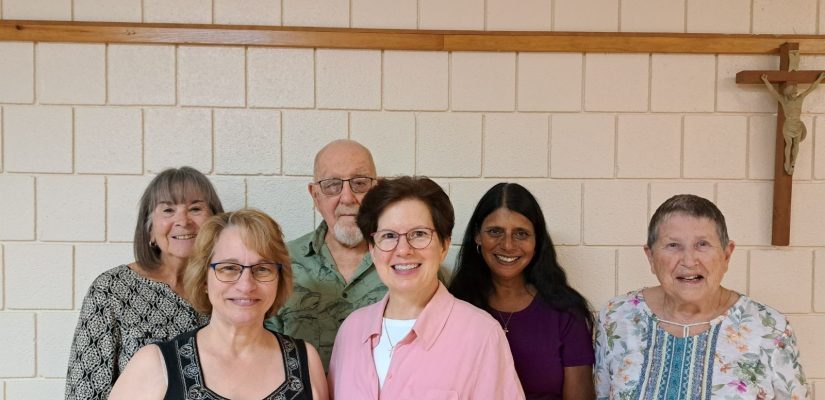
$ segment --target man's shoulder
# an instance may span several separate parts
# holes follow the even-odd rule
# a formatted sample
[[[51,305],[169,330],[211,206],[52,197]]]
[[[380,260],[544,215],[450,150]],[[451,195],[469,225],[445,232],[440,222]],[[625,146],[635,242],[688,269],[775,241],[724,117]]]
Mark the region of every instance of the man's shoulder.
[[[311,256],[311,252],[313,243],[318,234],[318,230],[322,228],[320,227],[286,243],[290,256],[294,260],[304,258]]]

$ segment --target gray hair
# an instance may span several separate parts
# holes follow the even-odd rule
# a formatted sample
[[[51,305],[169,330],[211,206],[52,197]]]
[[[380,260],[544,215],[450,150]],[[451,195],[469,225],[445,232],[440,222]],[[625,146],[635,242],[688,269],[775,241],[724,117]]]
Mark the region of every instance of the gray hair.
[[[206,176],[192,167],[184,166],[179,168],[170,168],[163,171],[153,178],[145,190],[139,202],[138,212],[133,245],[136,262],[146,269],[154,269],[160,266],[160,250],[156,247],[151,245],[152,215],[155,207],[162,202],[168,202],[176,204],[183,203],[195,196],[202,196],[213,215],[223,212],[223,206],[213,186]]]
[[[729,239],[725,219],[722,213],[714,203],[702,197],[690,194],[680,194],[672,197],[667,200],[658,207],[651,219],[648,228],[647,246],[652,249],[658,238],[658,229],[662,222],[668,217],[674,214],[680,214],[698,218],[707,218],[715,223],[717,234],[723,247],[727,246]]]

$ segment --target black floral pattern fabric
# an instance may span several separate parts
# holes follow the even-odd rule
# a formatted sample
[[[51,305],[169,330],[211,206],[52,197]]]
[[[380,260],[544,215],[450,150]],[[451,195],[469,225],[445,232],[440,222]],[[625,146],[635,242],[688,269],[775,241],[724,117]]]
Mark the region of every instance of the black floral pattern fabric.
[[[208,317],[201,315],[186,301],[175,293],[168,285],[142,277],[124,264],[105,272],[95,279],[84,298],[70,353],[66,383],[65,400],[107,400],[113,384],[136,351],[145,345],[165,341],[204,325],[208,322]]]
[[[158,344],[163,355],[166,366],[168,378],[168,386],[165,400],[230,400],[208,389],[203,380],[201,364],[198,354],[196,335],[200,328],[181,335],[167,342]],[[285,381],[263,400],[311,400],[312,396],[305,342],[299,339],[294,339],[289,336],[272,331],[279,343],[282,355]]]

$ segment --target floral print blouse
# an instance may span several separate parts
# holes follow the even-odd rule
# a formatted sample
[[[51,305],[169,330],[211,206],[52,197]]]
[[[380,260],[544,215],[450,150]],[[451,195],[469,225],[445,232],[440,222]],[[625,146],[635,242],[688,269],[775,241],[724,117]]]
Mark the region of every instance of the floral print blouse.
[[[598,399],[775,399],[809,399],[809,390],[800,364],[795,335],[789,323],[781,313],[742,295],[730,309],[710,322],[712,328],[698,335],[681,338],[671,335],[659,327],[658,320],[648,307],[640,290],[612,299],[600,313],[595,334],[595,384]]]

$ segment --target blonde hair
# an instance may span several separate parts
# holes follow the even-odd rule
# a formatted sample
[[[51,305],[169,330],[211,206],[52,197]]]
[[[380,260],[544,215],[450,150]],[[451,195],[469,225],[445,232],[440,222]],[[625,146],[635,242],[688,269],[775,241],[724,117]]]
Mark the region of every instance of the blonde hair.
[[[211,315],[212,305],[205,290],[209,271],[209,267],[215,246],[222,232],[230,227],[236,227],[240,233],[241,239],[248,248],[255,251],[266,260],[283,264],[283,268],[280,270],[276,298],[268,311],[266,317],[273,316],[282,307],[292,290],[292,271],[288,251],[284,242],[282,232],[277,222],[260,210],[247,208],[232,212],[221,213],[212,217],[202,225],[197,236],[194,249],[184,273],[183,282],[184,288],[187,298],[198,312]]]

